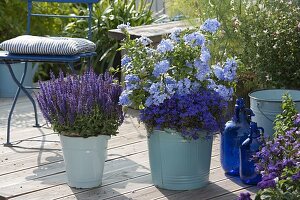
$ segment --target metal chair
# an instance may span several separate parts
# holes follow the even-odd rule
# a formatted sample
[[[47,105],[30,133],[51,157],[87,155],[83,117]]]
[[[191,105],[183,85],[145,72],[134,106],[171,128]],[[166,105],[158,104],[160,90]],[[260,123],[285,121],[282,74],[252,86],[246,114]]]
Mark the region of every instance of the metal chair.
[[[40,127],[38,122],[37,109],[36,104],[32,96],[28,91],[30,89],[37,89],[39,88],[27,87],[23,85],[28,65],[26,64],[29,62],[40,62],[59,63],[63,63],[67,64],[70,69],[74,72],[74,63],[79,61],[83,58],[87,58],[89,59],[97,53],[93,52],[81,53],[80,54],[64,56],[48,55],[37,55],[15,54],[11,54],[7,52],[2,51],[0,54],[0,62],[5,63],[9,71],[14,82],[17,84],[18,88],[13,101],[11,109],[9,113],[7,125],[7,138],[6,142],[3,146],[12,146],[12,143],[10,141],[10,130],[11,120],[21,89],[32,103],[35,115],[35,123],[34,127]],[[28,4],[27,25],[27,29],[26,34],[30,34],[31,17],[47,17],[70,18],[82,18],[88,20],[88,39],[91,40],[92,32],[92,5],[100,0],[27,0]],[[33,2],[39,2],[75,3],[83,3],[88,5],[89,14],[85,16],[63,15],[41,14],[36,13],[32,13]],[[23,75],[20,80],[17,79],[12,69],[11,63],[25,62]]]

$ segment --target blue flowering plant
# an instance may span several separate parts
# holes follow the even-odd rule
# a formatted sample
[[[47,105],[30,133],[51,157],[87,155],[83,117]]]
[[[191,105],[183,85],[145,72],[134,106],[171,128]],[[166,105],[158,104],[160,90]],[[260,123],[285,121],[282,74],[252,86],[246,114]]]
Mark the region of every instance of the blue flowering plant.
[[[206,130],[211,133],[220,130],[224,124],[224,116],[227,106],[233,95],[236,82],[237,61],[233,58],[226,58],[216,61],[210,50],[211,46],[216,44],[218,38],[220,23],[215,19],[207,19],[204,24],[197,28],[181,30],[177,29],[167,36],[154,48],[150,39],[146,37],[142,37],[135,39],[131,39],[128,32],[129,24],[124,24],[119,26],[126,36],[123,42],[122,48],[126,53],[121,62],[124,78],[124,86],[125,88],[120,97],[120,104],[126,106],[133,106],[141,109],[141,121],[145,123],[148,128],[165,129],[170,128],[182,133],[184,137],[189,138],[198,139],[200,130]]]
[[[44,117],[52,126],[55,131],[66,136],[77,137],[88,137],[102,135],[116,135],[118,128],[122,123],[124,119],[122,108],[122,106],[118,104],[120,96],[122,92],[122,87],[118,84],[116,84],[111,76],[107,74],[101,75],[96,75],[93,70],[89,70],[82,75],[69,75],[65,77],[62,71],[57,79],[52,73],[51,76],[51,80],[39,83],[41,89],[37,96],[37,100],[42,113]]]

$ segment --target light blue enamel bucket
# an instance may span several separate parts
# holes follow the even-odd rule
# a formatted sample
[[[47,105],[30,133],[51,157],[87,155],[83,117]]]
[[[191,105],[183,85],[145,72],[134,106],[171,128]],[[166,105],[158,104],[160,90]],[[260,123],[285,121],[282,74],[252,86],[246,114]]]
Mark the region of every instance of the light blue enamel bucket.
[[[17,92],[18,87],[14,81],[13,80],[6,65],[4,64],[0,64],[0,97],[10,98],[15,96],[16,90]],[[24,67],[25,63],[23,62],[21,63],[15,63],[11,65],[15,75],[18,80],[20,80],[22,76],[24,69]],[[24,86],[27,86],[32,87],[33,83],[32,79],[33,75],[32,63],[28,63],[27,72],[24,81]],[[20,95],[20,96],[24,96],[25,95],[21,90]]]
[[[200,188],[205,186],[208,184],[212,149],[212,138],[208,139],[200,139],[191,141],[187,141],[177,133],[173,134],[162,131],[155,130],[149,137],[148,139],[149,157],[153,184],[160,188],[172,190],[190,190]]]
[[[281,106],[282,102],[282,96],[287,93],[291,96],[293,100],[296,104],[296,108],[299,112],[300,110],[300,90],[289,90],[275,89],[272,89],[268,90],[261,90],[255,91],[249,94],[250,100],[250,107],[254,113],[255,115],[252,119],[252,121],[257,122],[258,126],[263,127],[265,131],[265,137],[272,137],[274,133],[274,130],[273,130],[275,117],[282,112]]]

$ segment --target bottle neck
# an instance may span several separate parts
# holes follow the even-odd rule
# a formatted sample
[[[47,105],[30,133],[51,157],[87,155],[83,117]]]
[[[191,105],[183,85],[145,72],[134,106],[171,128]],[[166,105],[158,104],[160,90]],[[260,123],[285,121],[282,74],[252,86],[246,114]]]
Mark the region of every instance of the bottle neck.
[[[247,117],[245,109],[237,108],[235,110],[235,114],[233,118],[233,121],[237,123],[241,123],[245,121],[247,121]]]
[[[255,130],[253,131],[252,129],[249,135],[249,138],[254,139],[256,139],[260,137],[260,133],[259,130]]]

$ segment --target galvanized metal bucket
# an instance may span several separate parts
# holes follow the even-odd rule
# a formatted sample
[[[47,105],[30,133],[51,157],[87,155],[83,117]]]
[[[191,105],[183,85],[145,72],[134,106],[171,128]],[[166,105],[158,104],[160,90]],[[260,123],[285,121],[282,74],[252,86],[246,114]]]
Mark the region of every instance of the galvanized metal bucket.
[[[210,167],[212,147],[212,138],[208,139],[201,139],[190,141],[186,140],[176,132],[173,134],[162,131],[155,130],[150,135],[148,139],[149,156],[152,178],[153,184],[160,188],[172,190],[190,190],[200,188],[206,186],[208,183]]]
[[[300,90],[292,90],[274,89],[271,89],[267,90],[261,90],[255,91],[249,94],[250,100],[250,107],[254,113],[255,115],[252,120],[252,121],[257,122],[258,126],[260,126],[264,128],[265,132],[265,137],[272,137],[274,133],[273,127],[274,125],[273,123],[275,119],[276,115],[280,114],[282,111],[281,107],[282,101],[282,96],[287,93],[291,96],[296,105],[297,110],[300,111]]]

